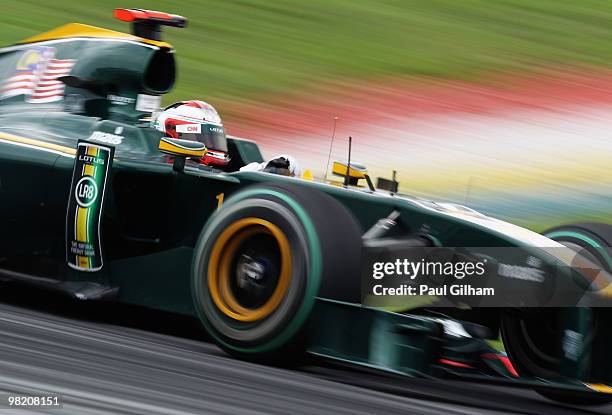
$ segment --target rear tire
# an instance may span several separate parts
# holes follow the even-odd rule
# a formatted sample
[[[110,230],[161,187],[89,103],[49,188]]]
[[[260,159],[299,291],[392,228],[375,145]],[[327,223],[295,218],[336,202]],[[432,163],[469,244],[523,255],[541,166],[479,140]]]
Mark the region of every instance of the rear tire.
[[[196,312],[207,330],[219,345],[231,354],[260,361],[283,364],[300,359],[307,342],[305,329],[317,296],[352,302],[360,302],[360,278],[361,228],[348,210],[332,197],[318,190],[293,184],[279,185],[254,185],[238,192],[226,200],[222,208],[213,214],[205,226],[196,245],[192,271],[193,295]]]

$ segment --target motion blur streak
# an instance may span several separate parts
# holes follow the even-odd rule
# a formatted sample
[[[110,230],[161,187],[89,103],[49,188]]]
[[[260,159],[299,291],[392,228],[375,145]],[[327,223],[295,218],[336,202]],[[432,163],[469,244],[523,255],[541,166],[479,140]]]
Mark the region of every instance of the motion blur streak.
[[[305,367],[298,371],[262,366],[230,358],[214,346],[203,341],[151,331],[151,325],[158,330],[175,332],[184,322],[147,311],[99,306],[84,309],[84,304],[67,305],[46,296],[46,313],[35,310],[42,296],[19,298],[5,289],[4,303],[18,301],[22,306],[0,304],[0,334],[3,344],[0,352],[0,393],[49,391],[63,395],[63,409],[48,412],[82,415],[95,414],[278,414],[416,414],[425,415],[443,413],[455,415],[506,413],[534,414],[551,413],[562,415],[579,413],[577,409],[562,407],[537,396],[533,391],[457,382],[392,378],[330,366]],[[588,410],[590,414],[604,413],[604,409]],[[87,322],[74,317],[87,315]],[[184,332],[195,333],[191,327],[186,327]],[[134,327],[117,326],[117,321]],[[24,415],[27,410],[14,411]]]
[[[332,115],[339,117],[331,159],[347,160],[347,136],[353,136],[353,160],[366,164],[374,176],[390,177],[392,169],[399,172],[400,190],[421,196],[454,200],[498,217],[539,230],[567,221],[612,219],[609,207],[612,193],[612,171],[608,165],[612,148],[612,76],[606,71],[556,71],[548,69],[537,75],[493,77],[481,84],[455,81],[401,80],[331,89],[316,98],[293,97],[281,99],[264,108],[241,109],[249,116],[236,127],[241,135],[256,137],[268,153],[278,152],[281,148],[297,156],[307,166],[320,174],[325,170],[333,125]]]

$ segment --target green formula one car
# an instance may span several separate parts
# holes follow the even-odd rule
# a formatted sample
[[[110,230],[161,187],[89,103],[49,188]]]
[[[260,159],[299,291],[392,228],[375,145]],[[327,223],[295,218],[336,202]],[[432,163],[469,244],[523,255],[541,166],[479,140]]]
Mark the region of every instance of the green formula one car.
[[[264,160],[255,142],[228,137],[226,150],[230,161],[221,170],[197,162],[208,150],[199,142],[169,138],[143,121],[159,108],[160,96],[172,89],[175,78],[174,49],[160,38],[161,26],[185,27],[186,20],[178,15],[122,8],[115,16],[133,23],[133,35],[80,24],[68,24],[0,50],[0,278],[62,292],[76,299],[118,301],[197,317],[217,344],[233,355],[260,361],[281,362],[309,354],[406,376],[451,376],[463,379],[494,381],[535,388],[551,398],[580,404],[611,402],[612,369],[608,341],[602,334],[609,325],[606,308],[527,308],[519,301],[508,300],[503,307],[478,308],[464,302],[454,307],[430,307],[431,294],[385,308],[364,305],[363,282],[372,258],[399,256],[407,248],[481,247],[516,248],[527,251],[533,267],[555,267],[564,260],[546,247],[562,246],[547,238],[456,205],[430,202],[383,190],[350,186],[359,178],[370,179],[358,166],[337,164],[346,181],[344,186],[259,171],[239,171],[242,166]],[[548,274],[537,281],[519,277],[507,279],[513,289],[534,292],[547,288]],[[525,324],[545,314],[551,324],[549,336],[531,336]],[[555,283],[587,278],[570,266],[555,275]],[[508,355],[489,347],[486,339],[497,339],[501,330]],[[541,347],[549,351],[544,365],[533,361]]]

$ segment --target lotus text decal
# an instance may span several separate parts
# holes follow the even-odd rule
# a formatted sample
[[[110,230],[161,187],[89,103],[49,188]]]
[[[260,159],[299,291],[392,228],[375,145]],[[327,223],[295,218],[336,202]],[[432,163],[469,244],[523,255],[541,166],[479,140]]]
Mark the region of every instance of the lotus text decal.
[[[103,146],[85,141],[79,141],[76,155],[67,213],[66,236],[67,261],[69,266],[80,271],[99,271],[103,265],[100,229],[100,224],[104,200],[104,193],[109,170],[113,159],[114,148]]]

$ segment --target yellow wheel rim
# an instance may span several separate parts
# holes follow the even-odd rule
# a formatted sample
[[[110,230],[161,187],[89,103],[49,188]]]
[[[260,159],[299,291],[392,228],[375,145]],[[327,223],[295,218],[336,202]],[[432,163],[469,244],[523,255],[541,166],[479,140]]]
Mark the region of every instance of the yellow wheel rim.
[[[286,294],[291,278],[291,271],[292,267],[290,246],[286,236],[279,227],[264,219],[249,217],[237,221],[230,225],[219,235],[212,248],[208,268],[208,286],[213,302],[222,313],[231,318],[243,322],[252,322],[260,320],[266,317],[276,310]],[[231,265],[237,250],[245,240],[256,234],[267,234],[272,236],[277,242],[280,252],[281,265],[277,285],[269,299],[262,305],[256,308],[245,308],[237,301],[230,287]]]

